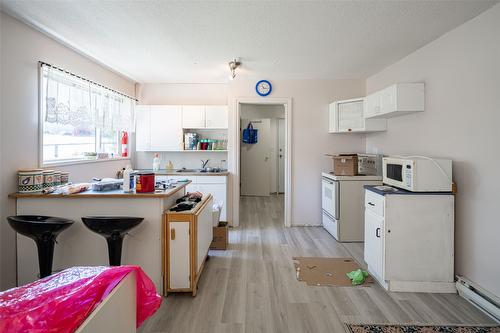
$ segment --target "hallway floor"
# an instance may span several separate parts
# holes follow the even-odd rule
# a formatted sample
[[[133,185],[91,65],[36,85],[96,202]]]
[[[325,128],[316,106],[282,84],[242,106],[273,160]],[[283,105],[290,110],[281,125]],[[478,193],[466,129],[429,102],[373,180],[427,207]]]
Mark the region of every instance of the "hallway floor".
[[[490,319],[456,294],[388,293],[377,284],[370,287],[312,287],[296,280],[295,270],[291,258],[297,256],[353,257],[364,267],[362,243],[339,244],[322,227],[283,227],[283,195],[267,197],[241,197],[241,227],[230,230],[230,249],[226,251],[210,251],[211,258],[201,276],[198,295],[194,298],[189,295],[174,294],[165,298],[159,311],[143,325],[140,332],[306,332],[344,332],[343,322],[362,323],[417,323],[440,324],[493,324]]]

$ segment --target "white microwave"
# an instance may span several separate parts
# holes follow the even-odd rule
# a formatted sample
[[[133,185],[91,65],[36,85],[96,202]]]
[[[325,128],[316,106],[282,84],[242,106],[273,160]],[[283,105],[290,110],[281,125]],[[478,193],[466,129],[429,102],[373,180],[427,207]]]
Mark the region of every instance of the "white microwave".
[[[412,192],[452,192],[452,161],[447,159],[436,159],[422,156],[412,157],[384,157],[382,165],[383,177],[383,183],[392,186]]]

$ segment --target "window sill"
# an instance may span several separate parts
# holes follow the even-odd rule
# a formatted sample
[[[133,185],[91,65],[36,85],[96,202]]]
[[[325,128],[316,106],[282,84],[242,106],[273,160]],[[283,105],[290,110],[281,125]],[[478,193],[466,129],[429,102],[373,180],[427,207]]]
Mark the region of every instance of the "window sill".
[[[101,159],[85,160],[77,160],[59,161],[42,163],[42,168],[48,167],[65,166],[73,165],[86,164],[97,163],[108,162],[125,160],[129,160],[132,158],[130,157],[118,157],[116,158]]]

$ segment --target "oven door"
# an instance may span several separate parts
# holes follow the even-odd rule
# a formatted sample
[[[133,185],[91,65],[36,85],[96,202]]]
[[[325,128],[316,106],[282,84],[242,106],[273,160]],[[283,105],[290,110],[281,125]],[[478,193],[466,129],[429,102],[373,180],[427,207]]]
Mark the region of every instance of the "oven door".
[[[322,181],[322,209],[325,211],[335,219],[339,219],[340,212],[339,211],[339,182],[330,179],[323,176]]]

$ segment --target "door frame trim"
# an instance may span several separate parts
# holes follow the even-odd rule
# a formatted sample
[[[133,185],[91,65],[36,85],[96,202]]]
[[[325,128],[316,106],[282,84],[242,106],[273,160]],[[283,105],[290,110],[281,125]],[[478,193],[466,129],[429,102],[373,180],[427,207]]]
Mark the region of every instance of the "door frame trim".
[[[285,227],[290,227],[292,215],[291,212],[291,205],[293,192],[291,179],[292,175],[292,151],[291,147],[292,139],[292,98],[274,98],[240,97],[234,99],[231,105],[234,110],[234,117],[231,125],[233,134],[230,139],[230,146],[234,148],[230,150],[230,155],[232,162],[229,168],[231,173],[234,174],[231,188],[232,192],[233,211],[232,212],[232,224],[235,228],[239,226],[240,196],[240,140],[240,124],[241,104],[278,105],[284,105],[285,109],[285,177],[284,222]]]

